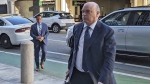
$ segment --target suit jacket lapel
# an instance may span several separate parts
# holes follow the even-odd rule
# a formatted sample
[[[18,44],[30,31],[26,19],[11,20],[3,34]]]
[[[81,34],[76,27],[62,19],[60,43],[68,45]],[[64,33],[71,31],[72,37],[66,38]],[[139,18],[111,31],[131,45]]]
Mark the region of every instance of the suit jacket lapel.
[[[83,28],[84,25],[83,22],[81,24],[77,26],[77,30],[78,30],[80,31],[76,32],[77,38],[76,37],[77,41],[76,39],[75,41],[76,45],[75,43],[76,47],[76,51],[78,48],[78,46],[77,46],[79,43],[80,38]]]
[[[97,38],[98,38],[98,37],[102,30],[101,22],[99,21],[97,21],[97,24],[96,24],[90,39],[89,41],[86,49],[88,49],[91,45],[93,41]]]
[[[34,26],[35,26],[35,30],[37,34],[38,35],[39,35],[37,26],[37,22]]]
[[[41,35],[43,35],[44,26],[42,22],[41,24],[41,28],[42,27],[41,31]]]

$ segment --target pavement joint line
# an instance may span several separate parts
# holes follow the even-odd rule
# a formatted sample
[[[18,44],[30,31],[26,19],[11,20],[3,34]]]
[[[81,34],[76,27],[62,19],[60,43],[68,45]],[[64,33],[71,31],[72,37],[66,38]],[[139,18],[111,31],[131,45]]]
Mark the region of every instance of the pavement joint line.
[[[69,54],[59,53],[57,52],[47,51],[47,53],[60,54],[58,55],[70,56]]]
[[[48,61],[59,63],[68,65],[67,64],[69,63],[60,61],[49,59],[45,59]]]
[[[137,67],[150,69],[150,67],[138,65],[126,63],[118,62],[114,62],[117,64],[121,64],[131,66]]]
[[[117,64],[124,64],[125,65],[137,67],[150,69],[150,67],[138,65],[126,63],[118,62],[114,62]],[[71,56],[68,54],[60,53],[56,52],[48,51],[46,52],[56,54],[67,56]],[[0,51],[1,52],[8,53],[9,54],[20,55],[20,54],[8,52],[2,51]]]
[[[21,54],[8,52],[2,51],[0,51],[1,52],[9,54],[17,55],[21,55]]]
[[[67,42],[65,41],[59,40],[49,39],[48,40],[56,41],[63,42]]]
[[[143,79],[148,80],[150,80],[150,78],[149,77],[145,77],[137,75],[129,74],[126,73],[113,71],[115,74],[123,75],[131,77]]]
[[[118,62],[114,62],[117,64],[122,64],[132,66],[137,67],[150,69],[150,67],[138,65],[126,63]],[[67,56],[71,56],[68,54],[60,53],[56,52],[48,51],[46,52],[56,54]]]
[[[131,77],[143,79],[148,80],[150,80],[150,78],[137,75],[129,74],[126,73],[113,71],[116,75],[117,74]],[[69,63],[60,61],[49,59],[45,59],[48,61],[59,63],[68,65],[67,64]],[[0,51],[1,52],[3,52],[9,54],[18,55],[16,56],[20,55],[20,54],[8,52],[2,51]]]

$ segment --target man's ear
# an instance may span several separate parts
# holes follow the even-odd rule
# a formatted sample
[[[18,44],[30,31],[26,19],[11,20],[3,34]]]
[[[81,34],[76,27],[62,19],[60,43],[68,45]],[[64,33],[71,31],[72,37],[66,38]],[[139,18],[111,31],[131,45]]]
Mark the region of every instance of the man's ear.
[[[99,17],[100,16],[100,12],[97,12],[97,17]]]

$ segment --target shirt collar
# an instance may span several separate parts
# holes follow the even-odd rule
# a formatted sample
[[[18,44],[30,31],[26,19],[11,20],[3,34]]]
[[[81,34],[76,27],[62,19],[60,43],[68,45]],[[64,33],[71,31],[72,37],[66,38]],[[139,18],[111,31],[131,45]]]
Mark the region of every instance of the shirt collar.
[[[41,25],[43,23],[38,23],[37,21],[37,25]]]
[[[96,25],[97,21],[94,22],[94,23],[89,26],[93,31]],[[86,28],[87,26],[87,25],[84,21],[84,27],[82,28]]]

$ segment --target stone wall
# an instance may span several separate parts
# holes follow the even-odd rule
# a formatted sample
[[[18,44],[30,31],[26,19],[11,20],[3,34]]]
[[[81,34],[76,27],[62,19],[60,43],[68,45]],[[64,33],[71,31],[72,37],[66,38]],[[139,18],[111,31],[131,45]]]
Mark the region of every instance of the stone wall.
[[[16,2],[15,0],[15,6],[17,11],[18,9],[18,13],[25,17],[29,17],[27,18],[32,17],[36,14],[39,13],[39,0],[17,0]]]

